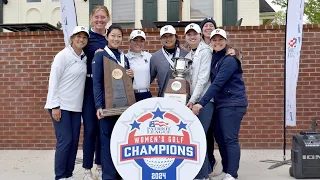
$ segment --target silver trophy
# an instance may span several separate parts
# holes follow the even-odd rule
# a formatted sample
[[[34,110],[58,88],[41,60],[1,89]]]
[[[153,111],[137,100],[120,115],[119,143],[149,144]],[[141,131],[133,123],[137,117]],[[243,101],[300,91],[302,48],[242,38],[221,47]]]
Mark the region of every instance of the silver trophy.
[[[176,58],[172,58],[173,63],[173,67],[171,64],[170,67],[173,72],[173,77],[174,75],[175,79],[184,79],[186,73],[189,72],[190,69],[193,61],[190,59],[183,57],[174,57]]]

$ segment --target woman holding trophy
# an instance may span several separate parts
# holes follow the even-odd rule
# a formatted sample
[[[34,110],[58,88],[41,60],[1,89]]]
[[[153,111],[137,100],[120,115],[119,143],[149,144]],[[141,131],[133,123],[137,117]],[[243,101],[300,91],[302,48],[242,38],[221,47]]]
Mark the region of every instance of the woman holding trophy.
[[[132,70],[130,69],[128,60],[124,54],[119,48],[122,42],[123,33],[121,27],[116,25],[111,25],[108,30],[106,36],[109,45],[105,46],[104,51],[97,52],[94,57],[92,63],[93,84],[94,100],[95,100],[96,114],[99,120],[100,131],[101,145],[101,151],[102,173],[102,179],[121,179],[116,170],[113,164],[110,151],[110,144],[111,134],[114,126],[116,122],[119,117],[118,115],[105,117],[101,115],[103,113],[102,109],[105,109],[105,103],[104,74],[104,65],[103,67],[104,57],[105,57],[121,66],[126,69],[126,73],[131,77],[134,75]]]
[[[158,80],[157,80],[159,88],[158,97],[162,97],[164,96],[164,92],[166,89],[169,79],[173,78],[172,71],[170,67],[171,65],[173,68],[173,63],[174,63],[171,59],[174,57],[184,57],[187,53],[187,52],[179,48],[179,43],[178,36],[175,29],[172,25],[165,25],[167,26],[163,26],[160,30],[160,37],[161,43],[163,46],[162,48],[153,54],[150,60],[150,72],[151,78],[150,82],[151,84],[157,75]]]
[[[210,78],[210,68],[211,64],[212,52],[209,45],[206,44],[201,38],[201,30],[200,26],[194,23],[190,23],[192,24],[187,25],[185,29],[185,39],[191,48],[191,50],[185,57],[192,60],[192,64],[190,70],[186,75],[186,79],[190,85],[190,98],[187,105],[192,110],[193,105],[199,102],[210,85],[209,76]],[[213,112],[214,107],[212,102],[208,102],[201,112],[197,115],[204,129],[205,133],[207,133],[211,123]],[[196,178],[200,180],[208,178],[208,174],[210,174],[208,166],[209,166],[208,156],[206,156],[204,163]]]

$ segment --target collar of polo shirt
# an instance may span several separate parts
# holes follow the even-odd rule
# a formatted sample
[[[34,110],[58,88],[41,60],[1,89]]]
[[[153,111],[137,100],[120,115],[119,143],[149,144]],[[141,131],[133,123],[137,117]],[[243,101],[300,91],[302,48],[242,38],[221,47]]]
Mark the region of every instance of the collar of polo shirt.
[[[134,57],[143,56],[144,54],[144,53],[142,50],[140,53],[136,53],[129,50],[128,53],[127,57],[130,58]]]

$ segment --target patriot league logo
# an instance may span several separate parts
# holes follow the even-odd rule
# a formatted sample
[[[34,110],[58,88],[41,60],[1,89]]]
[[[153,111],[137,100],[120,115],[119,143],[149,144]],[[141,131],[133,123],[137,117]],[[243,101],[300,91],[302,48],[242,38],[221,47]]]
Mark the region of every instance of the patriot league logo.
[[[201,124],[197,117],[184,105],[174,100],[162,98],[150,98],[136,103],[125,111],[119,119],[114,128],[111,139],[111,151],[114,164],[121,176],[126,180],[151,180],[156,179],[179,180],[192,180],[197,174],[203,163],[206,151],[205,135]]]

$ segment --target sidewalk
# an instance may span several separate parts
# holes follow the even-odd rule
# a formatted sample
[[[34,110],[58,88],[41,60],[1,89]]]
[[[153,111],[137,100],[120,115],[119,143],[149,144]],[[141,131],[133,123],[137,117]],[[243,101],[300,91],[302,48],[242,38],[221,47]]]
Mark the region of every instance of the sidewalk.
[[[44,151],[30,150],[22,151],[4,150],[0,152],[0,180],[54,180],[53,164],[54,156],[54,151]],[[283,150],[242,150],[241,162],[240,166],[239,175],[239,180],[288,180],[295,179],[290,177],[289,172],[289,165],[285,165],[271,170],[267,169],[273,164],[261,162],[258,161],[263,160],[282,160]],[[80,180],[83,178],[83,170],[81,166],[81,162],[77,161],[76,168],[75,166],[74,176]],[[81,159],[82,157],[82,151],[79,151],[77,157]],[[217,159],[221,159],[217,149],[216,154]],[[219,163],[217,169],[217,170],[221,170],[221,163]],[[290,151],[287,151],[287,157],[290,158]]]

